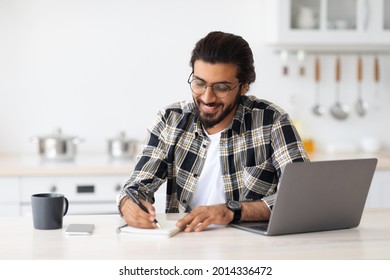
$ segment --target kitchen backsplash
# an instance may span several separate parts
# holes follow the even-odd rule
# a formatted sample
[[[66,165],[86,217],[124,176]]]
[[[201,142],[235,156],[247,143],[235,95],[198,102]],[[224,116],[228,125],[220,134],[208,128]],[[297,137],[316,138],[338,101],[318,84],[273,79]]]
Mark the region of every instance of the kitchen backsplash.
[[[304,138],[313,140],[318,151],[357,151],[363,148],[390,148],[390,130],[387,125],[390,96],[390,54],[379,53],[380,71],[380,82],[376,84],[373,77],[375,53],[361,53],[363,64],[362,96],[369,106],[366,116],[362,117],[355,113],[354,105],[358,97],[357,71],[356,66],[359,53],[305,54],[304,59],[300,61],[295,54],[289,54],[287,60],[281,60],[281,54],[266,45],[264,35],[267,27],[264,19],[266,14],[264,1],[243,0],[238,2],[233,0],[205,1],[203,5],[196,1],[109,1],[93,2],[85,0],[77,1],[0,1],[0,139],[0,155],[13,154],[37,154],[37,146],[30,142],[30,137],[50,134],[54,129],[60,127],[68,134],[86,139],[78,147],[80,153],[107,153],[107,140],[124,130],[128,137],[142,140],[148,127],[159,109],[175,101],[189,99],[191,95],[186,81],[191,70],[189,66],[190,53],[196,41],[210,31],[219,30],[240,34],[248,41],[254,51],[257,79],[250,89],[250,94],[273,101],[288,111],[297,123]],[[341,61],[340,100],[350,107],[351,112],[347,119],[341,121],[333,118],[329,111],[335,103],[335,59],[339,54]],[[312,109],[318,90],[325,113],[321,116],[314,115]],[[317,55],[320,60],[321,77],[317,89],[314,77],[314,62]],[[203,20],[194,20],[201,15]],[[246,12],[237,13],[238,9]]]

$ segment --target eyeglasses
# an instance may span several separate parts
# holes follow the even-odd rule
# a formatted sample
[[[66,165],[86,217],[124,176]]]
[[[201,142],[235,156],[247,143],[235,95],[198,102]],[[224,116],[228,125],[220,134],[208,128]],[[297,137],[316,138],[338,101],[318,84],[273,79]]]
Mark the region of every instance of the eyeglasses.
[[[200,95],[206,92],[208,85],[212,88],[213,93],[218,97],[226,97],[230,91],[234,90],[237,86],[241,85],[241,81],[236,85],[234,87],[230,87],[227,83],[221,82],[216,83],[212,84],[208,84],[204,81],[200,79],[196,78],[193,77],[193,73],[191,73],[189,77],[187,82],[189,83],[191,90],[194,94]]]

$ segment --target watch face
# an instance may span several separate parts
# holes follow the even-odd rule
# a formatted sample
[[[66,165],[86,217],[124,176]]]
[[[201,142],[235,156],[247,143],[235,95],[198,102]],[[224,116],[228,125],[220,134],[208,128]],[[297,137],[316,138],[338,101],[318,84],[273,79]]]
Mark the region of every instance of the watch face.
[[[241,209],[241,205],[240,202],[236,201],[229,201],[228,203],[228,207],[233,210],[236,210]]]

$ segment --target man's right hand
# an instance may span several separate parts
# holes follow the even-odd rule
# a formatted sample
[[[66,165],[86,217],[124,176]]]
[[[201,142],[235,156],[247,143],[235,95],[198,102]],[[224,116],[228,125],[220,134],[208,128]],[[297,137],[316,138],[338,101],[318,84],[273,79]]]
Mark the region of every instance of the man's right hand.
[[[133,227],[140,228],[148,228],[152,229],[157,227],[153,222],[156,216],[155,210],[152,204],[144,200],[139,199],[141,203],[148,209],[149,213],[147,213],[141,209],[138,205],[129,198],[126,197],[122,199],[120,204],[120,208],[123,218],[128,225]]]

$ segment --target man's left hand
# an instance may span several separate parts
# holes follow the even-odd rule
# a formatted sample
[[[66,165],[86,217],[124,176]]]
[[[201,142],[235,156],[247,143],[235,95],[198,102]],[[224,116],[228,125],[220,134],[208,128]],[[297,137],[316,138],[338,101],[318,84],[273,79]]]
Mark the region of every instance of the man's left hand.
[[[199,206],[195,208],[188,214],[178,221],[177,226],[181,228],[185,228],[184,232],[189,232],[193,231],[198,232],[204,230],[209,224],[225,225],[229,224],[233,219],[234,213],[226,207],[226,204],[218,204],[220,205],[204,206]]]

